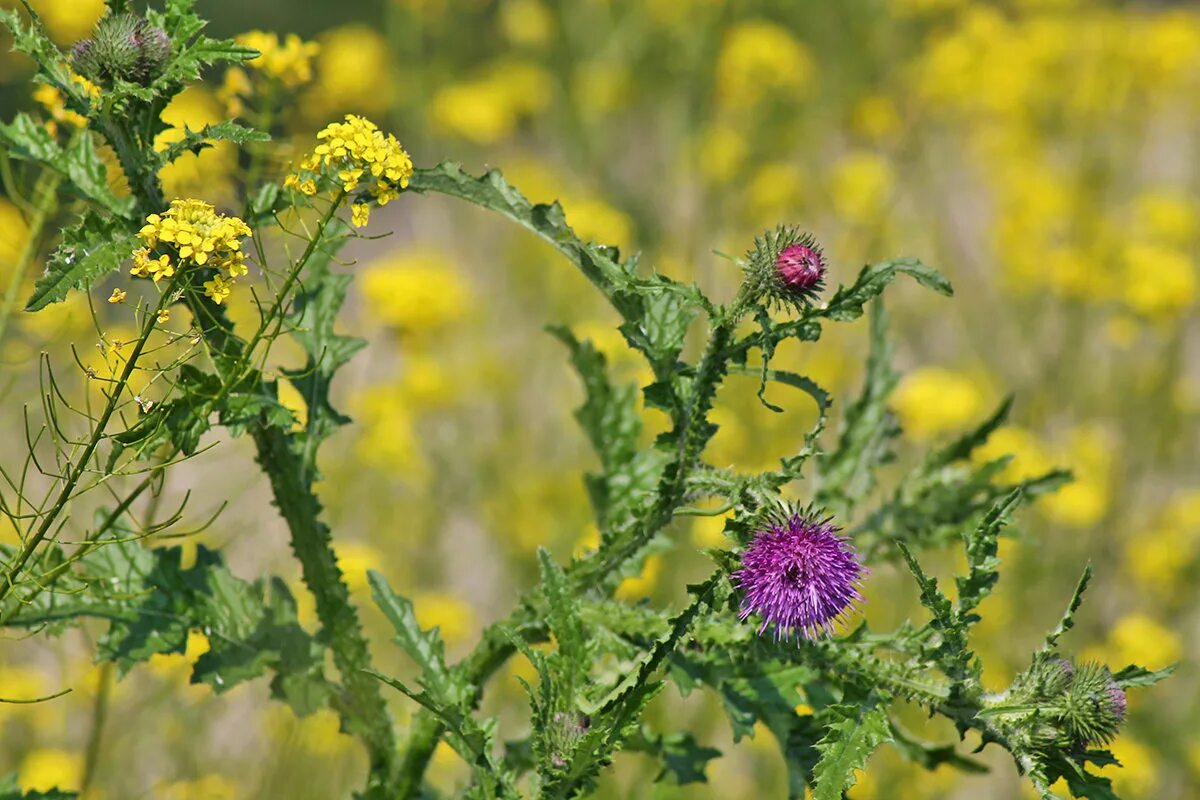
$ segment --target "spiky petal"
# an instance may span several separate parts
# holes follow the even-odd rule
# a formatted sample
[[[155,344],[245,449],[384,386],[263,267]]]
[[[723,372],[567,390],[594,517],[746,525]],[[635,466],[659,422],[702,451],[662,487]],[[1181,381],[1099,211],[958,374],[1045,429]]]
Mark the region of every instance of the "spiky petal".
[[[758,532],[743,555],[741,568],[731,578],[744,592],[740,616],[743,620],[756,613],[761,619],[760,634],[773,625],[776,639],[788,638],[794,633],[806,639],[825,634],[851,607],[862,599],[858,588],[865,571],[853,546],[841,536],[829,518],[822,519],[810,513],[790,513]]]

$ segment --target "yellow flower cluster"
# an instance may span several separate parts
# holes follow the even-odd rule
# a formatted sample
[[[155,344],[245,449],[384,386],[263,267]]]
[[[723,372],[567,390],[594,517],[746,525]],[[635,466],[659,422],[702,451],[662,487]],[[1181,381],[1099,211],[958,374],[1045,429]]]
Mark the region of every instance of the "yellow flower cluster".
[[[362,201],[368,195],[382,206],[399,196],[400,191],[406,187],[413,172],[413,164],[408,154],[393,135],[384,133],[371,121],[355,115],[346,115],[345,121],[332,123],[318,133],[317,137],[321,143],[301,162],[300,170],[285,179],[284,185],[311,196],[317,194],[319,181],[323,178],[333,178],[345,193],[358,192],[359,201],[354,210],[354,224],[365,226],[370,210]]]
[[[129,273],[136,277],[150,277],[156,282],[174,276],[178,270],[190,267],[209,267],[224,271],[228,278],[219,273],[204,284],[206,295],[219,304],[228,298],[234,278],[246,274],[245,256],[241,249],[241,240],[252,232],[240,218],[217,214],[211,204],[197,200],[175,200],[164,214],[151,214],[138,234],[144,246],[133,253],[133,265]]]
[[[58,124],[62,123],[72,128],[82,128],[87,126],[87,119],[82,115],[66,108],[66,99],[63,94],[57,87],[46,84],[38,84],[32,93],[32,98],[44,108],[51,118],[45,125],[52,136],[58,133]],[[100,92],[95,84],[83,77],[72,73],[71,81],[79,86],[90,100],[98,99]]]
[[[282,42],[276,33],[255,30],[236,37],[238,43],[259,51],[261,55],[246,63],[253,69],[278,81],[287,88],[297,88],[310,82],[313,76],[312,61],[319,53],[320,47],[317,43],[305,41],[295,34],[288,34]]]

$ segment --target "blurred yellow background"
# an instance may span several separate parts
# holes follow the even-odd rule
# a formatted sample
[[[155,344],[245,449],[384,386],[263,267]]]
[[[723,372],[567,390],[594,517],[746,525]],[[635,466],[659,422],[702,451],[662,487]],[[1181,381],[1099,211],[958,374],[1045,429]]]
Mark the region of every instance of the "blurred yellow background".
[[[236,115],[273,129],[279,141],[254,162],[260,177],[281,180],[292,148],[342,112],[365,113],[399,137],[420,167],[446,159],[499,168],[534,201],[560,200],[578,233],[643,253],[643,263],[723,299],[735,292],[740,272],[712,251],[741,254],[763,228],[787,221],[811,230],[824,245],[834,281],[848,282],[866,261],[915,255],[944,271],[957,287],[953,301],[904,286],[889,296],[903,380],[893,404],[912,444],[903,456],[981,421],[1012,391],[1016,409],[985,455],[1014,454],[1011,478],[1067,466],[1078,480],[1023,514],[976,635],[989,683],[1004,686],[1057,617],[1086,561],[1098,572],[1067,647],[1114,665],[1184,663],[1169,682],[1131,697],[1129,722],[1112,749],[1127,767],[1113,776],[1123,798],[1200,797],[1200,674],[1196,669],[1200,559],[1200,361],[1195,314],[1200,208],[1200,9],[1191,3],[1066,0],[411,0],[242,4],[200,1],[220,34],[242,34],[264,57],[184,92],[164,115],[174,125],[195,127]],[[478,213],[434,200],[404,198],[375,213],[371,231],[397,233],[351,247],[357,279],[344,327],[371,343],[341,375],[338,393],[357,421],[325,449],[321,490],[346,574],[374,636],[376,658],[389,669],[404,670],[364,592],[366,568],[382,570],[459,655],[533,577],[537,545],[564,557],[594,537],[581,475],[592,459],[570,416],[581,395],[559,345],[539,328],[560,321],[593,338],[631,379],[641,376],[600,298],[542,245]],[[183,656],[161,657],[121,681],[91,662],[92,639],[75,632],[59,640],[0,641],[0,696],[31,698],[71,686],[67,698],[31,706],[0,705],[0,774],[18,768],[26,788],[87,786],[86,799],[346,798],[362,772],[363,755],[327,712],[299,721],[257,682],[220,696],[187,684],[188,666],[208,645],[198,633]],[[281,573],[300,588],[283,533],[243,441],[223,443],[170,476],[163,505],[192,488],[196,521],[228,502],[217,523],[188,541],[224,547],[237,574]],[[653,711],[727,751],[703,786],[655,786],[649,759],[621,755],[600,797],[713,798],[783,796],[783,764],[767,732],[735,748],[717,700],[666,692]],[[78,372],[67,345],[94,360],[97,335],[83,297],[33,315],[9,309],[0,336],[3,435],[20,437],[22,394],[36,390],[36,354],[46,349],[64,373]],[[795,450],[812,420],[803,402],[779,416],[759,407],[754,380],[732,379],[716,410],[712,462],[756,470]],[[992,774],[923,773],[884,747],[852,798],[1030,798],[1006,756],[989,758]],[[669,603],[706,569],[697,548],[723,544],[720,517],[674,527],[676,549],[654,556],[621,594]],[[862,325],[831,328],[819,344],[784,346],[778,366],[811,376],[843,402],[860,378],[866,331]],[[168,193],[234,206],[251,174],[225,145],[180,160],[165,177]],[[908,576],[883,566],[869,580],[866,616],[876,626],[923,618]],[[54,97],[29,85],[30,64],[0,54],[5,119],[18,108],[40,108],[53,125],[75,124]],[[86,36],[104,4],[98,0],[33,0],[60,43]],[[484,707],[502,718],[507,739],[521,735],[523,658],[500,676]],[[16,203],[0,199],[0,283],[9,284],[26,242],[27,221]],[[451,795],[466,770],[444,746],[431,769],[434,784]],[[18,280],[17,300],[27,297],[34,270]],[[254,313],[245,295],[233,315]]]

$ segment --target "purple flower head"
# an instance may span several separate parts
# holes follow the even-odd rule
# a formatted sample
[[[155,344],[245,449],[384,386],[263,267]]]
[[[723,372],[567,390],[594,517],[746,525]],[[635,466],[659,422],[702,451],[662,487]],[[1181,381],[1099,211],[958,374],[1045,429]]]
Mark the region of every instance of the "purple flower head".
[[[820,290],[826,269],[823,253],[812,238],[806,236],[800,241],[785,248],[778,255],[775,266],[778,276],[787,290],[802,295],[813,295]]]
[[[1124,721],[1127,710],[1127,697],[1125,691],[1116,683],[1112,681],[1107,688],[1106,692],[1109,710],[1113,713],[1118,722]]]
[[[858,586],[865,571],[852,544],[836,534],[839,529],[828,518],[822,519],[810,513],[791,513],[757,534],[743,555],[741,568],[731,576],[744,593],[740,617],[743,621],[756,612],[761,618],[760,634],[774,624],[776,639],[788,638],[793,632],[807,639],[826,633],[854,603],[862,600]]]

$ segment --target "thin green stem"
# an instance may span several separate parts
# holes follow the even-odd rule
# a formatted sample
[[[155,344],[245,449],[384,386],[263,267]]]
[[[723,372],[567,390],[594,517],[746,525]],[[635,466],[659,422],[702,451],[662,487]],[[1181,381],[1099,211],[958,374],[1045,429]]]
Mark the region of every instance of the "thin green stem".
[[[113,662],[105,662],[100,666],[96,696],[93,706],[92,723],[85,752],[84,768],[79,791],[81,796],[86,796],[94,781],[103,743],[104,726],[106,721],[113,679]]]
[[[24,539],[23,544],[6,571],[0,589],[0,601],[4,600],[16,586],[16,578],[36,549],[43,541],[73,495],[74,490],[106,432],[107,426],[118,405],[156,323],[158,313],[175,291],[176,277],[161,294],[155,307],[147,313],[140,335],[119,377],[113,386],[101,415],[94,427],[90,439],[82,452],[69,469],[63,485],[54,503],[48,512],[42,516],[41,521],[32,535]]]

